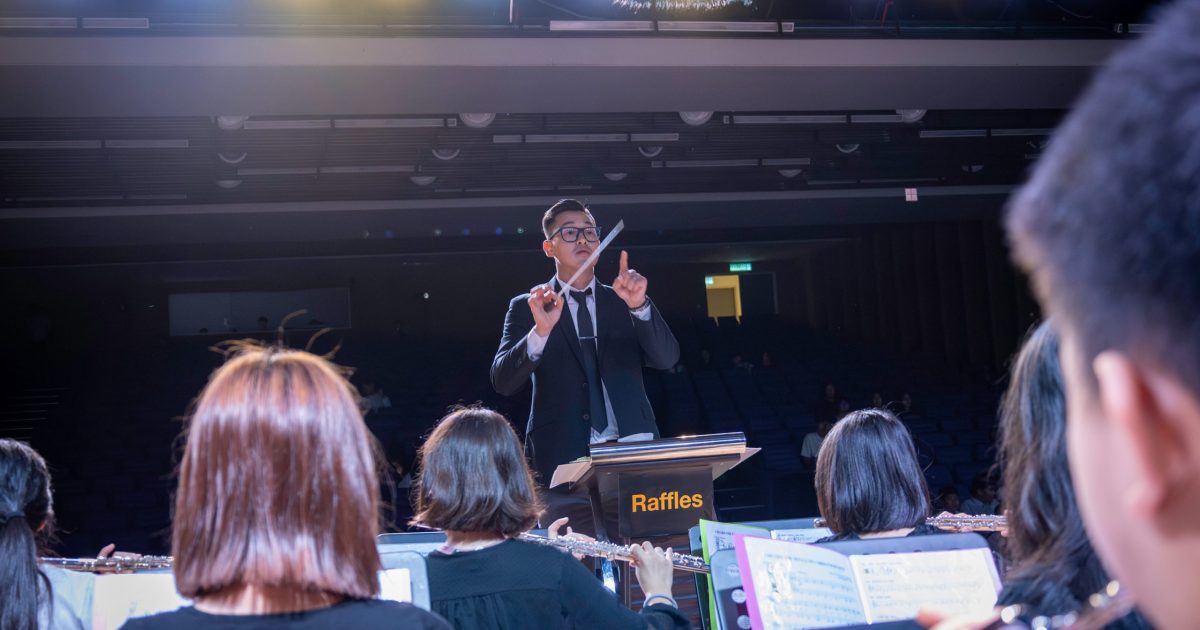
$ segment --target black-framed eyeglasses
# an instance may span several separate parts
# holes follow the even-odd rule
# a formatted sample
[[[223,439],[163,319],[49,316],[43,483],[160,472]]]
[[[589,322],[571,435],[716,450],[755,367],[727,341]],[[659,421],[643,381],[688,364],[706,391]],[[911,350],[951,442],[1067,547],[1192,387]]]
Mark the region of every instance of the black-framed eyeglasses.
[[[602,228],[598,226],[581,228],[570,226],[560,228],[551,234],[547,240],[552,240],[556,235],[561,236],[563,241],[569,243],[577,242],[581,234],[587,242],[596,242],[599,240]]]

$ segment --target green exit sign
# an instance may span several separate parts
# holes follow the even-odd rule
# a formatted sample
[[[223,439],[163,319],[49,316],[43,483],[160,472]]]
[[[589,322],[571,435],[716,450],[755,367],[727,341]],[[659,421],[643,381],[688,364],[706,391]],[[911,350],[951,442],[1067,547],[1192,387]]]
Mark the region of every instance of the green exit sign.
[[[747,272],[752,271],[752,263],[747,262],[745,263],[729,263],[729,272]]]

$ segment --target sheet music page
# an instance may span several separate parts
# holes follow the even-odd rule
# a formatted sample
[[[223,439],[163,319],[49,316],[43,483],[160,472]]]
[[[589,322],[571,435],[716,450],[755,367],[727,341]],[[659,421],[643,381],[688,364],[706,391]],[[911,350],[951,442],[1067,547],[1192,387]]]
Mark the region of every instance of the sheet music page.
[[[848,558],[840,553],[812,545],[767,539],[757,539],[738,535],[735,544],[753,630],[794,630],[860,624],[866,621],[863,606]]]
[[[734,548],[734,535],[743,534],[749,536],[767,538],[770,534],[769,530],[763,528],[730,523],[726,523],[701,519],[699,523],[701,536],[702,556],[705,562],[711,562],[712,555],[721,550]],[[710,619],[717,619],[717,613],[712,576],[708,577],[709,607]]]
[[[565,483],[578,481],[591,466],[590,458],[579,458],[581,459],[566,464],[562,464],[557,467],[553,473],[550,485],[551,488],[556,487]]]
[[[772,530],[771,537],[775,539],[791,542],[811,543],[823,538],[833,535],[831,528],[820,528],[782,529],[776,530]]]
[[[987,611],[995,606],[1000,585],[991,552],[985,548],[851,556],[850,563],[863,595],[866,618],[869,623],[913,618],[919,608],[924,607],[955,615]]]
[[[411,571],[406,568],[381,569],[378,573],[380,588],[379,599],[389,600],[404,603],[409,603],[413,602]]]
[[[120,627],[129,619],[173,610],[191,604],[176,592],[173,573],[166,571],[102,575],[96,577],[93,601],[93,629],[98,630],[114,630]]]

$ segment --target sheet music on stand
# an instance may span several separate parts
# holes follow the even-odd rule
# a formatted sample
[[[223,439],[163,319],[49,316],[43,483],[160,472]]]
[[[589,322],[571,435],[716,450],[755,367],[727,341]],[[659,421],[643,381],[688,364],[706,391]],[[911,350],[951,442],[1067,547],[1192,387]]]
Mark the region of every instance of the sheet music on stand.
[[[963,548],[945,548],[950,535],[927,537],[926,550],[906,552],[855,554],[853,546],[843,542],[823,546],[735,535],[734,542],[751,625],[754,630],[791,630],[831,627],[909,619],[922,607],[932,607],[954,615],[989,611],[994,605],[1001,585],[991,553],[985,544]],[[914,539],[877,539],[863,543],[911,545]]]

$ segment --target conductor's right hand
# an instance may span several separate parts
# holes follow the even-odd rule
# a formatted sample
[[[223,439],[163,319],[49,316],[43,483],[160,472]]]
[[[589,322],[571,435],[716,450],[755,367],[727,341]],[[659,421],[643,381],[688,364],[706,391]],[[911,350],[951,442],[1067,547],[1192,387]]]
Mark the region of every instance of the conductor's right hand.
[[[555,292],[549,284],[543,284],[531,289],[528,302],[535,324],[535,332],[542,337],[548,336],[560,319],[565,301],[563,297]]]

